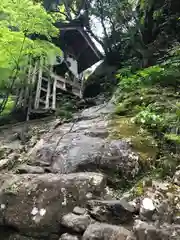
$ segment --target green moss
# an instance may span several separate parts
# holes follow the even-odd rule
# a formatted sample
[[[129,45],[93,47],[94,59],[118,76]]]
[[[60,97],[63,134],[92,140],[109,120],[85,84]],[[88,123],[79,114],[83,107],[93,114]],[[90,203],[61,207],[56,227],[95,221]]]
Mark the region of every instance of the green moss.
[[[72,119],[73,115],[73,113],[62,109],[57,109],[55,115],[59,117],[64,118],[69,120]]]
[[[171,152],[169,152],[168,147],[166,150],[162,151],[162,156],[160,156],[159,160],[158,158],[156,164],[156,168],[154,170],[154,174],[156,174],[157,178],[162,179],[167,178],[167,176],[173,177],[175,170],[176,172],[176,168],[180,163],[180,161],[179,154],[174,154]]]
[[[129,139],[132,144],[134,150],[140,154],[142,160],[143,172],[151,178],[161,179],[173,176],[175,169],[180,163],[180,159],[175,155],[179,155],[180,135],[173,134],[180,131],[180,95],[178,91],[180,82],[180,70],[171,63],[168,65],[156,66],[145,69],[142,69],[136,73],[124,74],[120,71],[117,76],[120,80],[119,87],[115,93],[113,99],[117,107],[115,113],[120,117],[114,116],[114,118],[110,124],[110,137],[116,139]],[[143,190],[141,183],[138,183],[136,190],[137,195],[141,195]],[[152,135],[152,134],[157,137],[158,145]],[[133,118],[135,123],[132,122],[130,116]],[[148,166],[148,168],[144,168],[144,166]]]
[[[133,150],[139,153],[141,157],[141,159],[145,161],[149,160],[153,160],[156,159],[156,156],[158,152],[157,144],[153,137],[150,133],[134,123],[130,117],[114,117],[114,119],[110,122],[109,126],[109,130],[110,134],[109,137],[113,139],[128,139],[131,141]]]
[[[133,197],[138,197],[143,195],[144,194],[144,190],[143,181],[141,180],[137,182],[133,188],[133,192],[132,190],[133,194]]]
[[[152,172],[148,177],[145,177],[137,181],[131,189],[130,188],[131,198],[134,199],[135,197],[139,197],[143,195],[148,189],[152,189],[153,188],[153,184],[154,182],[161,183],[161,180],[160,180],[153,175],[152,176]],[[179,195],[179,188],[178,186],[174,184],[168,183],[166,186],[166,184],[160,188],[160,192],[162,188],[162,195],[167,196],[169,192],[170,193],[173,194],[174,198],[178,195]],[[173,199],[171,199],[171,203],[174,204],[173,201]]]
[[[6,148],[2,148],[4,147],[0,148],[0,159],[3,159],[6,153]]]
[[[123,114],[127,113],[128,110],[125,104],[121,103],[120,103],[116,106],[115,113],[119,115],[125,115]]]
[[[169,109],[170,107],[168,102],[167,104],[167,93],[163,94],[163,90],[161,89],[151,89],[147,87],[142,87],[144,88],[133,90],[135,91],[129,92],[124,92],[122,93],[118,96],[116,96],[117,99],[116,114],[121,115],[125,115],[129,114],[134,115],[138,113],[148,107],[151,106],[155,112],[160,113],[164,111],[165,109]],[[158,94],[161,92],[161,95]]]
[[[177,144],[180,144],[180,135],[174,134],[165,134],[165,137],[166,139],[171,141]]]

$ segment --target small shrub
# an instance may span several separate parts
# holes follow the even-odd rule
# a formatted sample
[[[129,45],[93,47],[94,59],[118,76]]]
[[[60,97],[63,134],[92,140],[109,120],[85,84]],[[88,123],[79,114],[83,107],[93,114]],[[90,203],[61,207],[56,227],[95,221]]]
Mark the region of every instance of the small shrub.
[[[70,120],[70,118],[71,120],[73,116],[72,112],[66,111],[67,110],[57,109],[56,112],[56,116]]]
[[[122,77],[127,77],[132,75],[132,70],[130,66],[128,67],[121,68],[118,72],[117,77],[117,78]]]
[[[172,134],[165,134],[165,139],[169,140],[176,143],[176,144],[180,144],[180,135],[175,134],[171,133]]]
[[[127,113],[128,110],[126,106],[124,105],[126,104],[120,103],[116,106],[115,113],[115,114],[120,115],[125,115],[123,114]]]
[[[171,154],[165,154],[165,155],[161,157],[157,160],[156,171],[158,177],[161,178],[166,178],[168,176],[173,176],[174,173],[178,164],[179,164],[179,159],[175,156]]]
[[[178,82],[180,81],[180,72],[178,67],[180,66],[180,59],[178,59],[174,60],[170,58],[169,60],[161,64],[153,66],[143,69],[140,70],[135,73],[132,73],[129,68],[123,69],[121,69],[116,76],[119,81],[119,88],[125,91],[133,91],[137,89],[138,88],[145,86],[152,86],[158,84],[162,85],[163,86],[171,86],[176,87]]]
[[[136,123],[138,123],[142,125],[145,125],[151,127],[156,127],[161,126],[162,122],[163,122],[163,118],[159,115],[158,115],[154,112],[150,111],[147,107],[146,109],[140,112],[136,115],[134,119]]]
[[[6,115],[10,114],[14,107],[14,101],[11,96],[8,98],[8,100],[6,104],[5,108],[1,114],[2,115]],[[0,100],[1,103],[3,100]]]

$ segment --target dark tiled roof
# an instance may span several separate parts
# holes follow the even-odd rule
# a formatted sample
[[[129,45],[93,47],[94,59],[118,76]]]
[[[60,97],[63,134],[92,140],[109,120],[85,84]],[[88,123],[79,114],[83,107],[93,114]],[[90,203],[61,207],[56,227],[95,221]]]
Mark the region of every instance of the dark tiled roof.
[[[82,27],[72,22],[73,23],[66,23],[58,22],[54,25],[60,29],[60,35],[58,39],[54,39],[54,43],[61,48],[64,52],[72,54],[78,62],[79,69],[78,70],[79,73],[87,69],[97,62],[103,58],[102,54],[101,54],[88,34]]]

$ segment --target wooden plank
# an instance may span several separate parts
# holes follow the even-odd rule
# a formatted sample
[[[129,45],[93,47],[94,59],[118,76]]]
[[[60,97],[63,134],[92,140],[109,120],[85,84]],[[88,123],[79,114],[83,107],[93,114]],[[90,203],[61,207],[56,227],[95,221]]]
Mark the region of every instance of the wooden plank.
[[[32,83],[33,85],[36,81],[36,73],[38,65],[38,62],[36,60],[35,64],[32,75]]]
[[[41,91],[46,92],[47,92],[47,89],[42,87],[41,86]],[[48,83],[47,82],[47,84],[48,84]]]
[[[54,74],[56,73],[51,72],[50,75],[52,78],[57,80],[63,83],[65,82],[65,78],[64,78],[61,76]]]
[[[30,93],[29,96],[29,100],[28,107],[27,116],[26,120],[29,121],[29,118],[32,110],[33,96],[33,91],[34,85],[36,81],[36,77],[37,73],[36,71],[37,71],[38,62],[36,61],[32,71],[32,75],[30,79],[30,84],[29,89]]]
[[[25,89],[24,91],[24,85],[20,90],[18,102],[18,106],[21,107],[22,107],[24,94]]]
[[[37,85],[36,92],[35,100],[34,109],[38,109],[39,107],[39,102],[41,90],[42,82],[42,75],[43,69],[42,71],[43,60],[41,59],[39,64],[40,64],[39,68],[38,81]]]
[[[80,89],[80,84],[76,82],[72,82],[68,80],[66,80],[66,84],[68,84],[72,86],[73,87]]]
[[[45,100],[44,100],[40,98],[39,101],[39,103],[41,103],[45,104]]]
[[[46,98],[45,109],[47,109],[51,106],[49,104],[50,100],[49,102],[50,98],[50,93],[51,87],[50,78],[47,84],[47,91]]]
[[[26,121],[29,121],[30,111],[31,107],[32,93],[32,79],[33,69],[34,71],[32,64],[32,60],[33,59],[29,58],[29,66],[28,79],[28,83],[27,87],[28,89],[27,104],[27,108],[28,106],[27,110]]]
[[[48,81],[47,82],[49,81],[48,78],[44,77],[42,77],[43,82],[44,81]]]
[[[80,91],[75,91],[73,88],[72,92],[75,96],[82,97],[80,95]]]
[[[34,114],[39,114],[48,113],[49,109],[41,108],[37,109],[33,109],[31,110],[31,114],[36,113]],[[31,119],[31,121],[32,121],[32,120]]]
[[[65,84],[59,83],[57,80],[57,84],[56,87],[64,91],[67,91],[66,88]]]
[[[53,73],[50,74],[52,78],[57,80],[59,82],[66,83],[72,86],[73,87],[80,88],[80,84],[76,82],[71,81],[64,78]]]

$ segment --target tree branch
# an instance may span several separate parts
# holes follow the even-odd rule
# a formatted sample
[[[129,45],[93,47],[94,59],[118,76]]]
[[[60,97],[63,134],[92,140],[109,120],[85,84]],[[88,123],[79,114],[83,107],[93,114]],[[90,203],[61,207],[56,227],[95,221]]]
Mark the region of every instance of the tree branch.
[[[105,47],[103,41],[100,40],[93,32],[89,27],[87,30],[87,31],[97,42],[101,45],[104,50]]]

